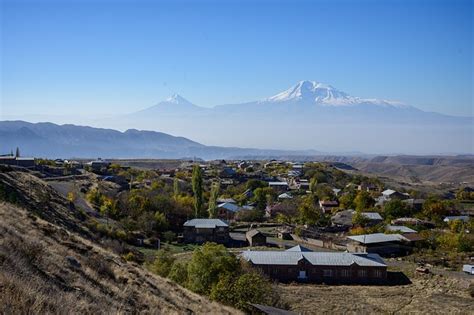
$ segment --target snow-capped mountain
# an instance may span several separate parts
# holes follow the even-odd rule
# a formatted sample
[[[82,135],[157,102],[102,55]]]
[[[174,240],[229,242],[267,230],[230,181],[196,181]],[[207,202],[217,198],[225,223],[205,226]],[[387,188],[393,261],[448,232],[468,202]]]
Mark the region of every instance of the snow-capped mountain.
[[[335,106],[342,106],[368,104],[372,104],[385,106],[404,107],[408,107],[407,105],[397,102],[375,99],[366,99],[352,96],[342,91],[337,89],[330,85],[313,81],[300,81],[295,85],[284,91],[263,100],[259,103],[270,102],[290,102],[307,104]]]
[[[195,105],[181,96],[175,95],[149,108],[112,120],[102,121],[93,125],[125,130],[131,128],[155,130],[187,137],[211,145],[284,149],[312,149],[328,151],[355,151],[373,153],[422,153],[459,152],[470,153],[474,151],[473,145],[474,123],[472,117],[457,117],[422,111],[416,107],[392,101],[352,96],[330,85],[311,81],[301,81],[284,91],[263,99],[245,103],[221,105],[210,107]]]
[[[133,116],[143,116],[163,114],[166,115],[180,115],[188,113],[195,113],[205,109],[191,103],[191,102],[186,99],[178,94],[173,94],[173,95],[161,102],[153,106],[137,112],[130,115]]]

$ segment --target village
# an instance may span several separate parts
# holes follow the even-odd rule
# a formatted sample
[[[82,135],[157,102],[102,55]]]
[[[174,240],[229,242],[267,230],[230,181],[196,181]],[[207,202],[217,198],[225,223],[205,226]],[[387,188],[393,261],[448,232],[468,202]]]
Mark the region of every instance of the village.
[[[183,274],[189,273],[189,265],[197,251],[209,250],[209,246],[217,246],[273,282],[285,284],[318,285],[405,285],[411,282],[407,274],[394,271],[394,266],[404,265],[409,275],[428,276],[438,270],[447,270],[468,276],[473,273],[473,189],[468,187],[461,187],[450,196],[436,196],[408,189],[393,189],[378,178],[347,172],[340,164],[275,160],[219,160],[213,161],[191,160],[51,160],[20,157],[18,153],[0,157],[0,164],[30,172],[43,180],[69,200],[71,211],[79,211],[88,214],[87,227],[104,237],[123,244],[122,254],[125,259],[138,262],[160,275],[167,277],[185,286],[186,280],[172,274],[175,267]]]

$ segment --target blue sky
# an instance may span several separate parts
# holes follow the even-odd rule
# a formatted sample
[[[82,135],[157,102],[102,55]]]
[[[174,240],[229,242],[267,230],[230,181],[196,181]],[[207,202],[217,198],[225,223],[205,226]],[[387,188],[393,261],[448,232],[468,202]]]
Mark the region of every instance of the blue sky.
[[[273,95],[302,80],[313,80],[328,83],[354,96],[398,100],[425,110],[455,115],[473,116],[473,6],[471,1],[221,1],[23,1],[1,0],[1,115],[47,114],[66,115],[78,113],[87,114],[128,113],[153,105],[173,93],[178,93],[196,104],[208,106],[254,100]]]

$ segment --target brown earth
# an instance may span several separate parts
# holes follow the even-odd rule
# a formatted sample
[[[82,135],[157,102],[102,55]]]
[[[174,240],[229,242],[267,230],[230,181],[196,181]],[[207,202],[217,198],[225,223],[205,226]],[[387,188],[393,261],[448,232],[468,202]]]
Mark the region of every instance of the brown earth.
[[[291,284],[278,286],[281,296],[285,303],[291,306],[291,310],[303,314],[474,314],[474,298],[469,295],[468,287],[474,280],[463,279],[438,275],[416,275],[411,278],[412,283],[407,285],[389,286],[339,286],[317,285],[297,285]]]

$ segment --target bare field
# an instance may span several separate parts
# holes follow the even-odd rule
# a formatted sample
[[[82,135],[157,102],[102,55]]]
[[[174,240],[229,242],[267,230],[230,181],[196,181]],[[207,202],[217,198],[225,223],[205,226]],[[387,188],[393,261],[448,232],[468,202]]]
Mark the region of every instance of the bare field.
[[[284,301],[291,306],[291,310],[304,314],[399,314],[474,314],[474,299],[468,293],[468,287],[474,280],[461,279],[439,275],[415,275],[411,280],[412,284],[396,286],[344,286],[279,284],[278,288]]]

